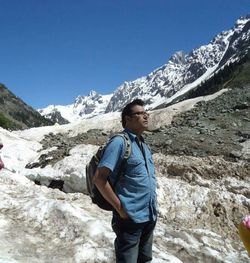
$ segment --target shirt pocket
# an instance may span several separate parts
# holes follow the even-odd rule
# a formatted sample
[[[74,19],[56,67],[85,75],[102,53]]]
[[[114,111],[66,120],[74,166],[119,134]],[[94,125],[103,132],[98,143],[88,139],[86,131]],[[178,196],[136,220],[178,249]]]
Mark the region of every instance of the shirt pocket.
[[[139,175],[145,173],[145,163],[144,159],[132,157],[127,160],[127,171],[128,175]]]

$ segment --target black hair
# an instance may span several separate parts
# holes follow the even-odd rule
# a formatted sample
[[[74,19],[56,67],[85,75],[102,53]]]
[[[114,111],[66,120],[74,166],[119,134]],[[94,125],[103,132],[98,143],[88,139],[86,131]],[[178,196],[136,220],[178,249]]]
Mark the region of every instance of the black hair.
[[[126,125],[126,121],[125,116],[132,116],[130,115],[134,112],[132,112],[132,108],[137,105],[142,106],[146,105],[145,104],[143,100],[139,99],[136,99],[126,105],[123,109],[122,112],[122,125],[124,129]]]

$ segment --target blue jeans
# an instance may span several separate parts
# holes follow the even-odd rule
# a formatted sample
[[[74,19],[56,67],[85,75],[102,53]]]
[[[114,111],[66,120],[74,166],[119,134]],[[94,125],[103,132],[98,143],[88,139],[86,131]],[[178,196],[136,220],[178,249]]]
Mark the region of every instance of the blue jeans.
[[[125,220],[116,215],[113,215],[112,222],[112,228],[116,235],[116,238],[114,244],[115,245],[116,263],[144,263],[151,262],[152,258],[153,231],[155,227],[156,221],[151,221],[143,223],[136,223],[130,219]]]

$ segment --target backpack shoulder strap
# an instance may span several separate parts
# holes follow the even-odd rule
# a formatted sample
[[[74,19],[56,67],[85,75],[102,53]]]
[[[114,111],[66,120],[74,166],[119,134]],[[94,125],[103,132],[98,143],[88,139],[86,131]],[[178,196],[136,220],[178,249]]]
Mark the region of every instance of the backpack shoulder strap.
[[[127,159],[126,160],[130,157],[131,153],[131,141],[128,134],[125,132],[123,132],[116,135],[123,137],[125,145],[125,149],[123,159]]]
[[[117,171],[118,170],[116,178],[114,183],[113,188],[114,189],[116,185],[119,180],[120,177],[123,173],[124,172],[127,161],[131,154],[131,141],[128,134],[125,132],[121,132],[123,133],[119,133],[113,136],[112,138],[118,136],[119,136],[123,137],[125,145],[125,149],[122,161],[119,163],[118,167]]]
[[[125,148],[124,152],[123,159],[127,160],[130,157],[131,153],[131,141],[128,134],[125,132],[120,132],[122,133],[118,133],[111,137],[110,140],[111,140],[115,137],[119,136],[123,138],[124,140]]]

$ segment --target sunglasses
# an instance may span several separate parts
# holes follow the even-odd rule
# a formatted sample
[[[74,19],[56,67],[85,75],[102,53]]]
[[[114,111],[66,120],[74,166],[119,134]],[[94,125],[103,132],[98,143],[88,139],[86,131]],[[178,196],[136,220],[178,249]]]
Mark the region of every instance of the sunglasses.
[[[149,117],[149,113],[145,111],[139,111],[137,112],[131,113],[130,116],[136,115],[141,116],[142,116],[145,117],[143,116]]]

